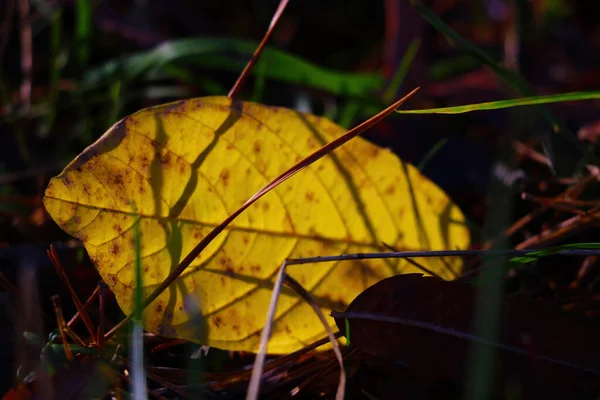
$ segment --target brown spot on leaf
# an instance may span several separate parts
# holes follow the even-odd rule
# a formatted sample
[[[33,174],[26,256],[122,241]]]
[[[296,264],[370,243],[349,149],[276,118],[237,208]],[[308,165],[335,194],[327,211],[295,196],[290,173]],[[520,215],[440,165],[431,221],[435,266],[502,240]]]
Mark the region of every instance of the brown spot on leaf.
[[[115,185],[122,185],[123,183],[123,178],[121,174],[117,174],[113,177],[113,181]]]
[[[220,177],[223,182],[223,185],[226,186],[228,185],[228,181],[230,176],[230,171],[226,168],[224,168],[221,172]]]
[[[396,189],[395,185],[391,184],[386,188],[385,193],[386,194],[390,195],[394,194],[394,193]]]
[[[122,234],[123,230],[121,226],[117,224],[114,224],[112,228],[113,228],[113,230],[117,232],[120,236]]]
[[[110,252],[113,256],[117,256],[119,253],[119,245],[117,243],[113,243],[110,248]]]
[[[160,161],[162,166],[165,167],[170,166],[172,163],[172,157],[170,152],[165,152],[161,157]]]
[[[269,203],[265,201],[264,203],[263,201],[262,208],[264,212],[268,212],[269,208],[270,210],[270,205]]]
[[[147,169],[149,167],[149,163],[150,163],[148,158],[145,154],[140,157],[140,163],[143,169]]]
[[[214,325],[218,328],[223,324],[222,319],[218,316],[213,316],[213,321]]]
[[[227,266],[225,271],[227,275],[231,278],[235,278],[236,274],[234,270],[231,266]]]
[[[255,264],[255,265],[250,266],[250,270],[254,273],[257,273],[261,271],[261,266],[259,264]]]
[[[314,201],[315,196],[314,192],[310,191],[308,191],[307,193],[306,191],[305,197],[307,201],[312,202]]]
[[[160,303],[155,306],[155,311],[158,313],[162,313],[163,309],[163,305]]]
[[[317,144],[314,139],[309,137],[307,141],[307,147],[312,150],[313,150],[317,148]]]
[[[62,179],[63,182],[66,187],[69,187],[72,183],[71,179],[67,176],[65,175]]]
[[[242,240],[244,244],[248,244],[249,243],[249,239],[248,235],[243,235],[242,238]]]
[[[253,150],[255,154],[259,154],[261,151],[261,142],[259,140],[255,140],[253,148]]]
[[[153,139],[152,139],[150,143],[151,143],[151,146],[155,148],[155,149],[159,147],[159,142],[157,140]]]
[[[222,267],[226,268],[230,266],[231,264],[231,260],[227,257],[220,257],[219,259],[219,263]]]
[[[403,218],[404,214],[405,214],[405,210],[404,207],[401,207],[398,213],[398,215],[400,219]]]

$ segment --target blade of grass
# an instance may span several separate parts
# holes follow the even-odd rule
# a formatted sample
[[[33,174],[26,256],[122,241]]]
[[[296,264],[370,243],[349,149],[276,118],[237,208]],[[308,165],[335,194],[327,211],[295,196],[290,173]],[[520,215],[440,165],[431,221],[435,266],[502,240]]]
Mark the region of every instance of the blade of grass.
[[[528,97],[480,103],[458,106],[449,107],[414,110],[406,110],[402,109],[396,110],[397,113],[404,114],[461,114],[475,111],[494,110],[515,107],[544,104],[561,102],[578,101],[594,99],[600,99],[600,91],[591,91],[589,92],[576,92],[561,94]]]
[[[63,283],[68,290],[76,307],[78,313],[81,317],[91,337],[93,342],[97,342],[96,333],[93,325],[89,316],[85,310],[81,301],[75,292],[60,261],[57,253],[55,248],[52,244],[47,252],[47,254],[50,259]]]
[[[340,375],[336,395],[336,400],[343,400],[345,396],[346,374],[342,355],[337,340],[330,327],[318,304],[306,289],[298,282],[284,272],[284,283],[290,287],[311,306],[319,318],[326,331],[338,363],[340,370]]]
[[[273,16],[268,29],[255,51],[253,55],[239,76],[228,95],[229,98],[234,99],[239,93],[245,81],[249,75],[254,65],[257,61],[279,20],[289,1],[290,0],[281,0]]]
[[[74,358],[67,338],[66,329],[66,323],[63,316],[62,311],[59,304],[59,295],[52,295],[51,299],[56,317],[57,321],[57,324],[65,354],[68,361],[73,361]]]
[[[82,83],[85,90],[92,90],[107,87],[116,80],[121,80],[126,84],[171,66],[184,67],[191,65],[236,72],[243,68],[246,63],[238,57],[252,55],[257,45],[255,42],[228,38],[193,38],[166,42],[150,51],[140,53],[124,58],[108,62],[87,72]],[[320,89],[339,96],[343,95],[365,97],[382,88],[383,79],[380,75],[363,73],[359,74],[350,74],[319,67],[299,57],[278,49],[266,47],[257,63],[254,74],[263,69],[262,63],[268,64],[265,74],[266,78]]]
[[[420,38],[414,38],[411,42],[402,58],[396,71],[388,87],[382,97],[383,102],[388,104],[392,102],[396,95],[399,91],[404,80],[420,48],[421,42]]]
[[[443,138],[440,140],[430,148],[421,161],[418,165],[417,168],[422,173],[424,169],[427,164],[446,144],[448,140],[448,138]]]
[[[76,0],[76,5],[75,9],[76,13],[75,28],[75,43],[77,51],[78,64],[81,69],[85,70],[87,66],[89,57],[89,42],[91,35],[92,23],[92,13],[90,4],[90,0]]]
[[[283,283],[285,271],[286,261],[284,261],[280,268],[275,281],[269,306],[267,313],[265,326],[262,331],[259,346],[253,367],[246,398],[248,400],[257,399],[259,391],[262,374],[266,356],[266,351],[268,342],[271,335],[272,321],[273,321]]]
[[[308,303],[309,303],[323,324],[327,332],[329,340],[333,347],[340,369],[340,378],[336,395],[336,400],[342,400],[344,397],[345,384],[346,380],[343,359],[337,340],[318,305],[309,293],[296,281],[285,272],[286,266],[286,261],[284,261],[279,270],[274,286],[270,302],[265,325],[262,332],[259,347],[253,368],[251,377],[247,393],[246,400],[257,400],[260,387],[260,382],[264,366],[268,341],[270,339],[271,331],[279,297],[282,287],[284,283],[288,285]]]
[[[502,66],[486,53],[458,34],[441,20],[433,11],[426,7],[419,0],[410,0],[414,8],[436,29],[447,38],[450,43],[462,51],[479,61],[491,70],[521,96],[525,96],[530,97],[535,95],[534,90],[516,73]],[[600,163],[600,159],[592,154],[587,154],[584,148],[578,140],[573,137],[563,125],[559,123],[549,110],[541,104],[534,104],[536,110],[551,123],[554,132],[559,133],[587,157],[586,163],[593,159],[595,163]],[[551,137],[542,138],[542,145],[546,154],[549,158],[551,162],[550,166],[554,173],[557,174],[552,142],[556,140]],[[559,165],[561,170],[566,170],[567,166]],[[559,171],[561,174],[567,171]]]

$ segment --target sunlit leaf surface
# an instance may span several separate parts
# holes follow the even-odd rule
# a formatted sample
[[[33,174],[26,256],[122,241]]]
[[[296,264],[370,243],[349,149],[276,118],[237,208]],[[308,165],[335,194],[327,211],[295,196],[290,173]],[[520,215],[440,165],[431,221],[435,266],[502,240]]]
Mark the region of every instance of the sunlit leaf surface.
[[[46,190],[44,202],[49,213],[62,229],[80,239],[125,313],[132,313],[135,254],[135,222],[140,221],[143,280],[147,296],[205,235],[270,180],[345,130],[325,119],[285,109],[232,101],[223,96],[182,101],[141,111],[120,121],[54,178]],[[382,242],[400,249],[464,249],[470,241],[462,213],[436,185],[388,151],[358,137],[285,182],[249,208],[207,247],[183,275],[144,312],[145,329],[165,336],[184,338],[221,348],[256,351],[271,295],[272,281],[283,259],[290,258],[383,250]],[[343,309],[355,296],[376,281],[394,274],[419,271],[403,260],[364,260],[289,267],[289,273],[314,295],[327,314],[329,309]],[[326,334],[311,308],[287,289],[280,299],[269,352],[290,352]],[[427,259],[422,263],[449,280],[462,267],[457,259]]]

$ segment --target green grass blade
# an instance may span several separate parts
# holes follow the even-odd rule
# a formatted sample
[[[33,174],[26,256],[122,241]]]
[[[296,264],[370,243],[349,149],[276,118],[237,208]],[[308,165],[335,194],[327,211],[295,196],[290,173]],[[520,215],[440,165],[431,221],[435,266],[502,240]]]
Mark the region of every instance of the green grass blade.
[[[434,12],[416,0],[410,0],[418,13],[424,18],[437,30],[449,40],[449,42],[459,49],[482,63],[491,69],[494,73],[519,92],[521,95],[530,96],[534,95],[533,91],[528,84],[523,81],[521,77],[512,71],[505,68],[500,65],[488,54],[474,45],[469,41],[461,36],[450,27],[443,22]]]
[[[91,5],[89,0],[76,0],[76,8],[75,35],[78,61],[81,68],[86,68],[89,57],[89,42],[91,35],[92,26],[93,26]]]
[[[512,257],[509,261],[512,262],[526,264],[535,261],[540,257],[544,257],[567,250],[582,249],[588,250],[595,249],[600,249],[600,243],[590,242],[592,243],[577,243],[555,246],[535,251],[528,252],[524,255],[516,257]]]
[[[475,111],[492,110],[523,106],[535,105],[562,102],[587,100],[600,98],[600,91],[592,91],[588,92],[575,92],[562,94],[528,97],[473,104],[458,106],[417,110],[395,110],[401,114],[461,114]]]
[[[256,42],[227,38],[193,38],[166,42],[151,50],[120,59],[111,61],[86,73],[83,83],[84,89],[89,90],[108,86],[117,79],[126,83],[148,77],[168,65],[173,65],[197,70],[198,67],[219,69],[239,73],[243,68],[256,47]],[[320,89],[338,95],[366,97],[383,87],[383,78],[376,74],[351,74],[319,67],[299,57],[277,49],[266,47],[252,73],[256,75],[264,72],[266,78]],[[269,65],[264,69],[262,63]]]
[[[446,144],[448,140],[449,139],[445,137],[440,140],[431,148],[429,150],[418,165],[417,168],[422,173],[424,169],[427,164]]]
[[[397,93],[398,93],[403,82],[420,48],[421,43],[421,39],[413,39],[402,58],[396,71],[388,87],[382,97],[384,103],[388,104],[393,102]]]
[[[515,91],[518,95],[526,97],[532,97],[536,94],[529,84],[516,73],[495,62],[493,58],[464,38],[443,22],[433,11],[426,7],[419,0],[410,0],[413,7],[436,29],[447,38],[449,42],[460,50],[479,61],[491,70]],[[585,149],[579,141],[563,126],[558,121],[546,107],[542,104],[533,104],[537,112],[550,122],[555,133],[559,133],[569,142],[582,153],[586,155],[586,162],[600,163],[600,159],[592,154],[586,153]],[[572,169],[568,162],[561,159],[556,159],[553,149],[556,145],[557,140],[552,137],[547,137],[542,139],[542,146],[551,163],[550,166],[555,174],[562,175],[576,173]]]

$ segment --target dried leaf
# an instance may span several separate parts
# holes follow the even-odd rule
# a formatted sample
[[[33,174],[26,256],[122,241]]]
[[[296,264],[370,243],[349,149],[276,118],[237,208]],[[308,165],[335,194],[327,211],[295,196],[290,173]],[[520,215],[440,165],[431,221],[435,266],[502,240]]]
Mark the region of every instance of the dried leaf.
[[[568,314],[562,314],[523,300],[509,299],[502,303],[498,342],[486,342],[487,338],[477,337],[474,331],[473,313],[478,289],[462,282],[449,282],[419,274],[407,274],[382,280],[361,293],[350,305],[345,313],[333,313],[339,330],[347,335],[346,320],[352,345],[382,357],[406,363],[410,369],[433,379],[449,379],[462,383],[468,370],[469,348],[475,342],[495,347],[498,352],[498,374],[496,383],[505,384],[518,382],[525,391],[557,393],[600,393],[600,347],[596,339],[600,333],[600,328]]]

